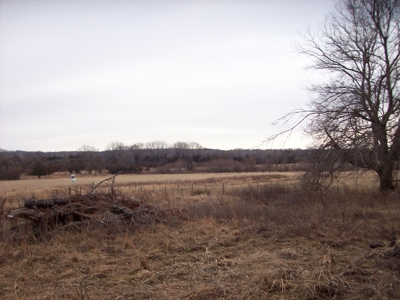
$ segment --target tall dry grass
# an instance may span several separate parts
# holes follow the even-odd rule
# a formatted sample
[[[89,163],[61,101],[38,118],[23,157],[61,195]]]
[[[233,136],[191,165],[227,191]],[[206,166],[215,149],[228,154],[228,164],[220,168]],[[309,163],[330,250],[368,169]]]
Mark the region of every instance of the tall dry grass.
[[[108,225],[93,224],[76,231],[51,232],[38,239],[25,229],[21,232],[9,230],[13,224],[2,222],[2,234],[0,238],[0,298],[6,299],[214,299],[400,299],[400,262],[397,256],[384,256],[390,242],[400,235],[398,217],[400,210],[399,193],[395,192],[385,197],[365,187],[334,186],[330,191],[310,192],[299,185],[278,182],[264,184],[245,183],[233,189],[212,191],[199,187],[178,193],[161,190],[130,190],[129,196],[148,201],[159,207],[178,207],[187,209],[187,218],[151,224],[129,224],[118,220]],[[371,242],[383,242],[385,247],[373,249],[369,246]]]

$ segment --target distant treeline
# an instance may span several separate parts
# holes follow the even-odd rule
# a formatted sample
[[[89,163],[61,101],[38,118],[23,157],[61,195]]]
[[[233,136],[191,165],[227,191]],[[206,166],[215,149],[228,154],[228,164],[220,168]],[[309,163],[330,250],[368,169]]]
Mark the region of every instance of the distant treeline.
[[[18,180],[23,173],[40,177],[58,172],[80,173],[84,171],[95,175],[103,172],[114,173],[120,172],[129,173],[178,173],[201,172],[242,172],[265,171],[280,171],[299,170],[308,160],[311,150],[290,149],[274,150],[249,150],[239,149],[226,151],[222,150],[199,148],[193,149],[176,147],[160,148],[117,147],[104,151],[92,151],[88,150],[68,152],[38,152],[16,151],[0,151],[0,180]]]

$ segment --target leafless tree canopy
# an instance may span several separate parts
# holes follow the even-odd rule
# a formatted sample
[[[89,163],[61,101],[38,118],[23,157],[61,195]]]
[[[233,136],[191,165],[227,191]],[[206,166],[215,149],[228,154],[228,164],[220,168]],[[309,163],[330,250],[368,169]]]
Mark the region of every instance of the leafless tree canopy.
[[[199,143],[193,142],[184,142],[178,141],[180,142],[175,142],[172,146],[173,148],[178,149],[203,149],[203,148]]]
[[[113,151],[124,150],[128,148],[121,142],[117,141],[113,141],[109,143],[108,143],[106,147],[106,150],[109,151]]]
[[[83,145],[77,149],[77,151],[82,152],[96,152],[99,150],[93,146],[87,145]]]
[[[399,149],[400,137],[399,65],[400,53],[400,0],[345,0],[338,3],[335,11],[328,16],[324,24],[317,33],[308,32],[304,38],[304,42],[298,46],[299,52],[311,58],[310,69],[323,71],[322,83],[313,84],[310,89],[314,96],[306,109],[291,112],[282,119],[288,120],[295,116],[299,117],[299,122],[294,124],[289,130],[303,122],[307,123],[306,130],[314,139],[319,150],[315,162],[307,175],[313,186],[329,183],[329,179],[335,171],[340,170],[345,164],[374,170],[380,178],[380,190],[386,191],[394,188],[393,182]]]

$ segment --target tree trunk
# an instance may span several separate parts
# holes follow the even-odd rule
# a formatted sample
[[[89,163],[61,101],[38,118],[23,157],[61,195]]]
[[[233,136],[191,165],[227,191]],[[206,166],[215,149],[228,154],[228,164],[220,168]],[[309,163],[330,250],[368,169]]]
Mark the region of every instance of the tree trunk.
[[[378,172],[378,173],[380,184],[379,188],[381,192],[386,193],[394,189],[393,178],[393,165],[386,165],[381,172]]]
[[[71,202],[71,200],[67,198],[66,199],[60,198],[56,198],[52,199],[39,200],[33,199],[25,199],[24,202],[24,207],[31,208],[31,209],[42,208],[47,208],[51,207],[55,205],[65,205]]]

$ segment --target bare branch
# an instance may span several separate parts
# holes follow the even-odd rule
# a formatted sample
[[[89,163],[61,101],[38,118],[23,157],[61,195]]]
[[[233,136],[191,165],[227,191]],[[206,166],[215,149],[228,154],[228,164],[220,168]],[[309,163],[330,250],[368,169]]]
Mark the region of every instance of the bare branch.
[[[112,183],[114,183],[115,177],[123,173],[121,172],[119,172],[117,173],[111,177],[104,180],[100,182],[90,190],[87,194],[91,194],[98,186],[105,182],[112,180]]]
[[[312,180],[314,187],[322,182],[329,183],[334,173],[342,169],[346,164],[374,170],[380,179],[380,187],[383,191],[393,189],[393,176],[399,155],[400,145],[400,0],[344,0],[338,3],[336,10],[327,17],[324,24],[315,35],[309,31],[304,37],[304,43],[297,45],[297,51],[311,59],[308,69],[325,72],[323,82],[313,84],[308,90],[316,96],[308,103],[307,108],[290,112],[278,120],[278,124],[283,124],[287,127],[267,140],[273,140],[283,135],[290,135],[299,125],[306,125],[306,131],[315,139],[319,153],[318,158],[325,161],[315,161],[309,166],[315,169],[307,173],[309,180],[312,176],[320,176],[321,180]]]

